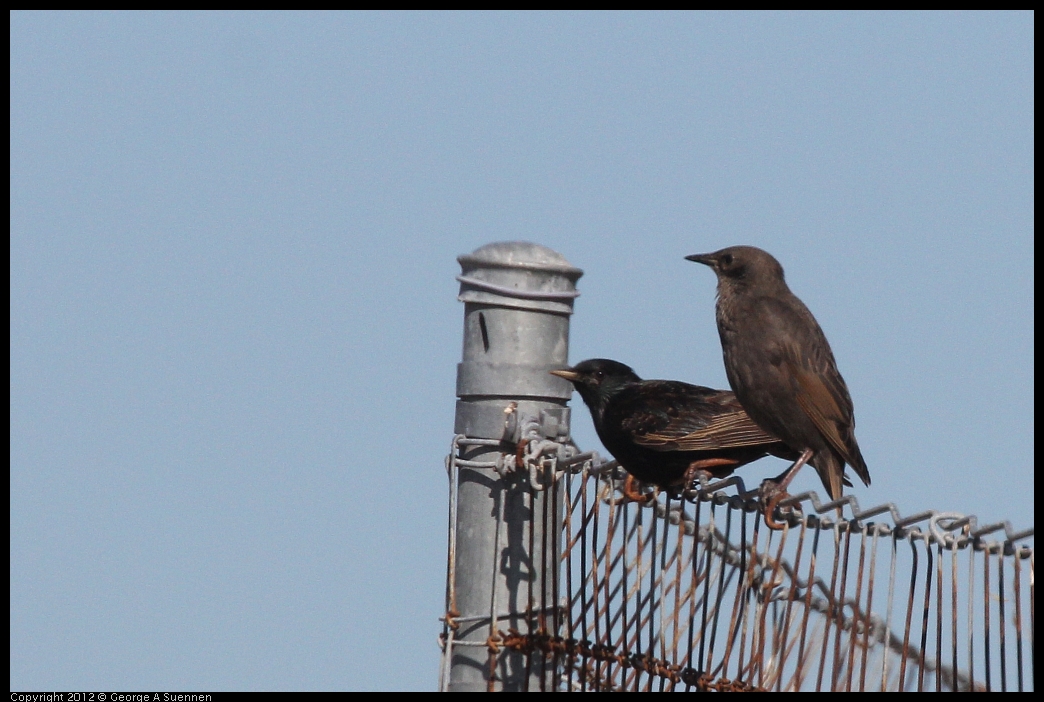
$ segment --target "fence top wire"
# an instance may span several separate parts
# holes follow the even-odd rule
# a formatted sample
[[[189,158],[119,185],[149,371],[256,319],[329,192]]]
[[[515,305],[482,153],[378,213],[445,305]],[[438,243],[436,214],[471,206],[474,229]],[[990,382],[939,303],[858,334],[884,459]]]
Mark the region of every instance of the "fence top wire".
[[[854,495],[846,495],[838,500],[823,502],[815,491],[807,491],[786,498],[779,503],[780,508],[791,507],[783,516],[793,527],[804,522],[808,528],[833,529],[891,536],[898,539],[922,540],[951,549],[972,548],[977,551],[998,552],[1024,559],[1032,556],[1034,547],[1015,543],[1034,536],[1034,527],[1017,531],[1008,520],[979,526],[977,516],[930,509],[903,517],[896,505],[890,502],[863,509]],[[523,440],[517,450],[501,454],[496,461],[476,462],[457,459],[458,447],[480,445],[506,445],[496,440],[470,438],[463,435],[454,436],[447,468],[454,464],[463,467],[494,470],[503,477],[511,473],[528,472],[530,486],[536,490],[543,490],[567,473],[577,474],[583,471],[613,480],[623,479],[624,471],[615,460],[605,460],[595,451],[581,452],[573,442],[560,443],[540,437],[535,426],[524,427]],[[681,497],[688,502],[712,502],[751,512],[759,509],[758,488],[748,489],[741,477],[734,475],[721,480],[708,480],[703,476],[682,492]],[[851,518],[837,518],[837,510],[847,505],[852,514]],[[879,515],[889,515],[891,523],[864,521]],[[1003,530],[1004,540],[989,540],[984,537]],[[734,486],[737,492],[728,495],[722,491]],[[916,525],[927,521],[926,529]]]

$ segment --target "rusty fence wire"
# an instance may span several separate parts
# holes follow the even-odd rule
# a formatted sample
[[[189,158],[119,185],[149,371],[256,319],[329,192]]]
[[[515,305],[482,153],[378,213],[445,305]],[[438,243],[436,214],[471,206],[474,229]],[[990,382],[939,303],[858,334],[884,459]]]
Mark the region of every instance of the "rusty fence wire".
[[[524,656],[524,688],[550,691],[817,690],[951,690],[1020,691],[1033,689],[1033,564],[1032,529],[1016,533],[1008,523],[978,526],[974,517],[929,511],[903,518],[892,504],[862,510],[851,495],[836,503],[820,504],[814,493],[799,494],[780,504],[781,530],[767,527],[756,496],[735,476],[672,497],[649,487],[636,496],[623,494],[624,472],[613,463],[563,444],[534,440],[504,451],[500,460],[472,467],[501,475],[500,490],[539,506],[517,533],[558,539],[558,543],[528,550],[543,557],[518,600],[523,611],[504,612],[494,596],[484,627],[491,690],[496,688],[499,661],[509,653]],[[447,461],[450,477],[450,550],[440,689],[446,690],[459,622],[454,620],[454,501],[463,451],[471,440],[457,436]]]

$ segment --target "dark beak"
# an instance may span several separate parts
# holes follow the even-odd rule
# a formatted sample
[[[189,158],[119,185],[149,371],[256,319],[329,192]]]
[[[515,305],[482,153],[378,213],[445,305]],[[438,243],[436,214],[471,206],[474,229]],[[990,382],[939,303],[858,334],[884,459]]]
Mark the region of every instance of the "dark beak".
[[[701,263],[714,268],[715,263],[714,254],[694,254],[685,257],[686,260]]]
[[[551,374],[560,377],[572,382],[579,380],[580,374],[570,369],[563,369],[561,370],[553,370],[548,372]]]

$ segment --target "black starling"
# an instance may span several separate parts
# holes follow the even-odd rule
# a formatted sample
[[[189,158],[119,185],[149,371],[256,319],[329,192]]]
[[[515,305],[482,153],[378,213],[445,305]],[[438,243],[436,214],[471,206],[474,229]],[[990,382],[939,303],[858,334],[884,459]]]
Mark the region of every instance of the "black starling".
[[[589,359],[569,369],[550,371],[555,375],[571,381],[590,411],[597,434],[605,447],[627,471],[639,480],[666,488],[675,488],[692,478],[690,471],[703,470],[715,477],[726,477],[738,467],[771,453],[793,461],[798,455],[779,440],[763,431],[747,416],[733,393],[669,380],[642,380],[626,365],[609,359]]]
[[[783,490],[806,461],[814,467],[832,500],[841,498],[845,463],[851,466],[866,486],[871,480],[854,434],[853,404],[824,333],[807,307],[791,292],[785,282],[783,269],[777,260],[759,248],[738,245],[708,254],[691,255],[685,258],[710,266],[718,277],[716,316],[728,380],[742,406],[757,425],[801,454],[779,486]]]

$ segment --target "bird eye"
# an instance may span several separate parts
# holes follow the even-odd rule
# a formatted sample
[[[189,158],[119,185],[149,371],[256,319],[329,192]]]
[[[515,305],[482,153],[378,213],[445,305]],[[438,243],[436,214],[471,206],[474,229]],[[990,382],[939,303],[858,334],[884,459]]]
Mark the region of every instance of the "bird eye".
[[[595,379],[598,381],[604,380],[605,374],[603,371],[600,370],[595,372]]]
[[[725,254],[721,257],[721,261],[724,266],[730,266],[733,262],[733,256],[730,254]]]

